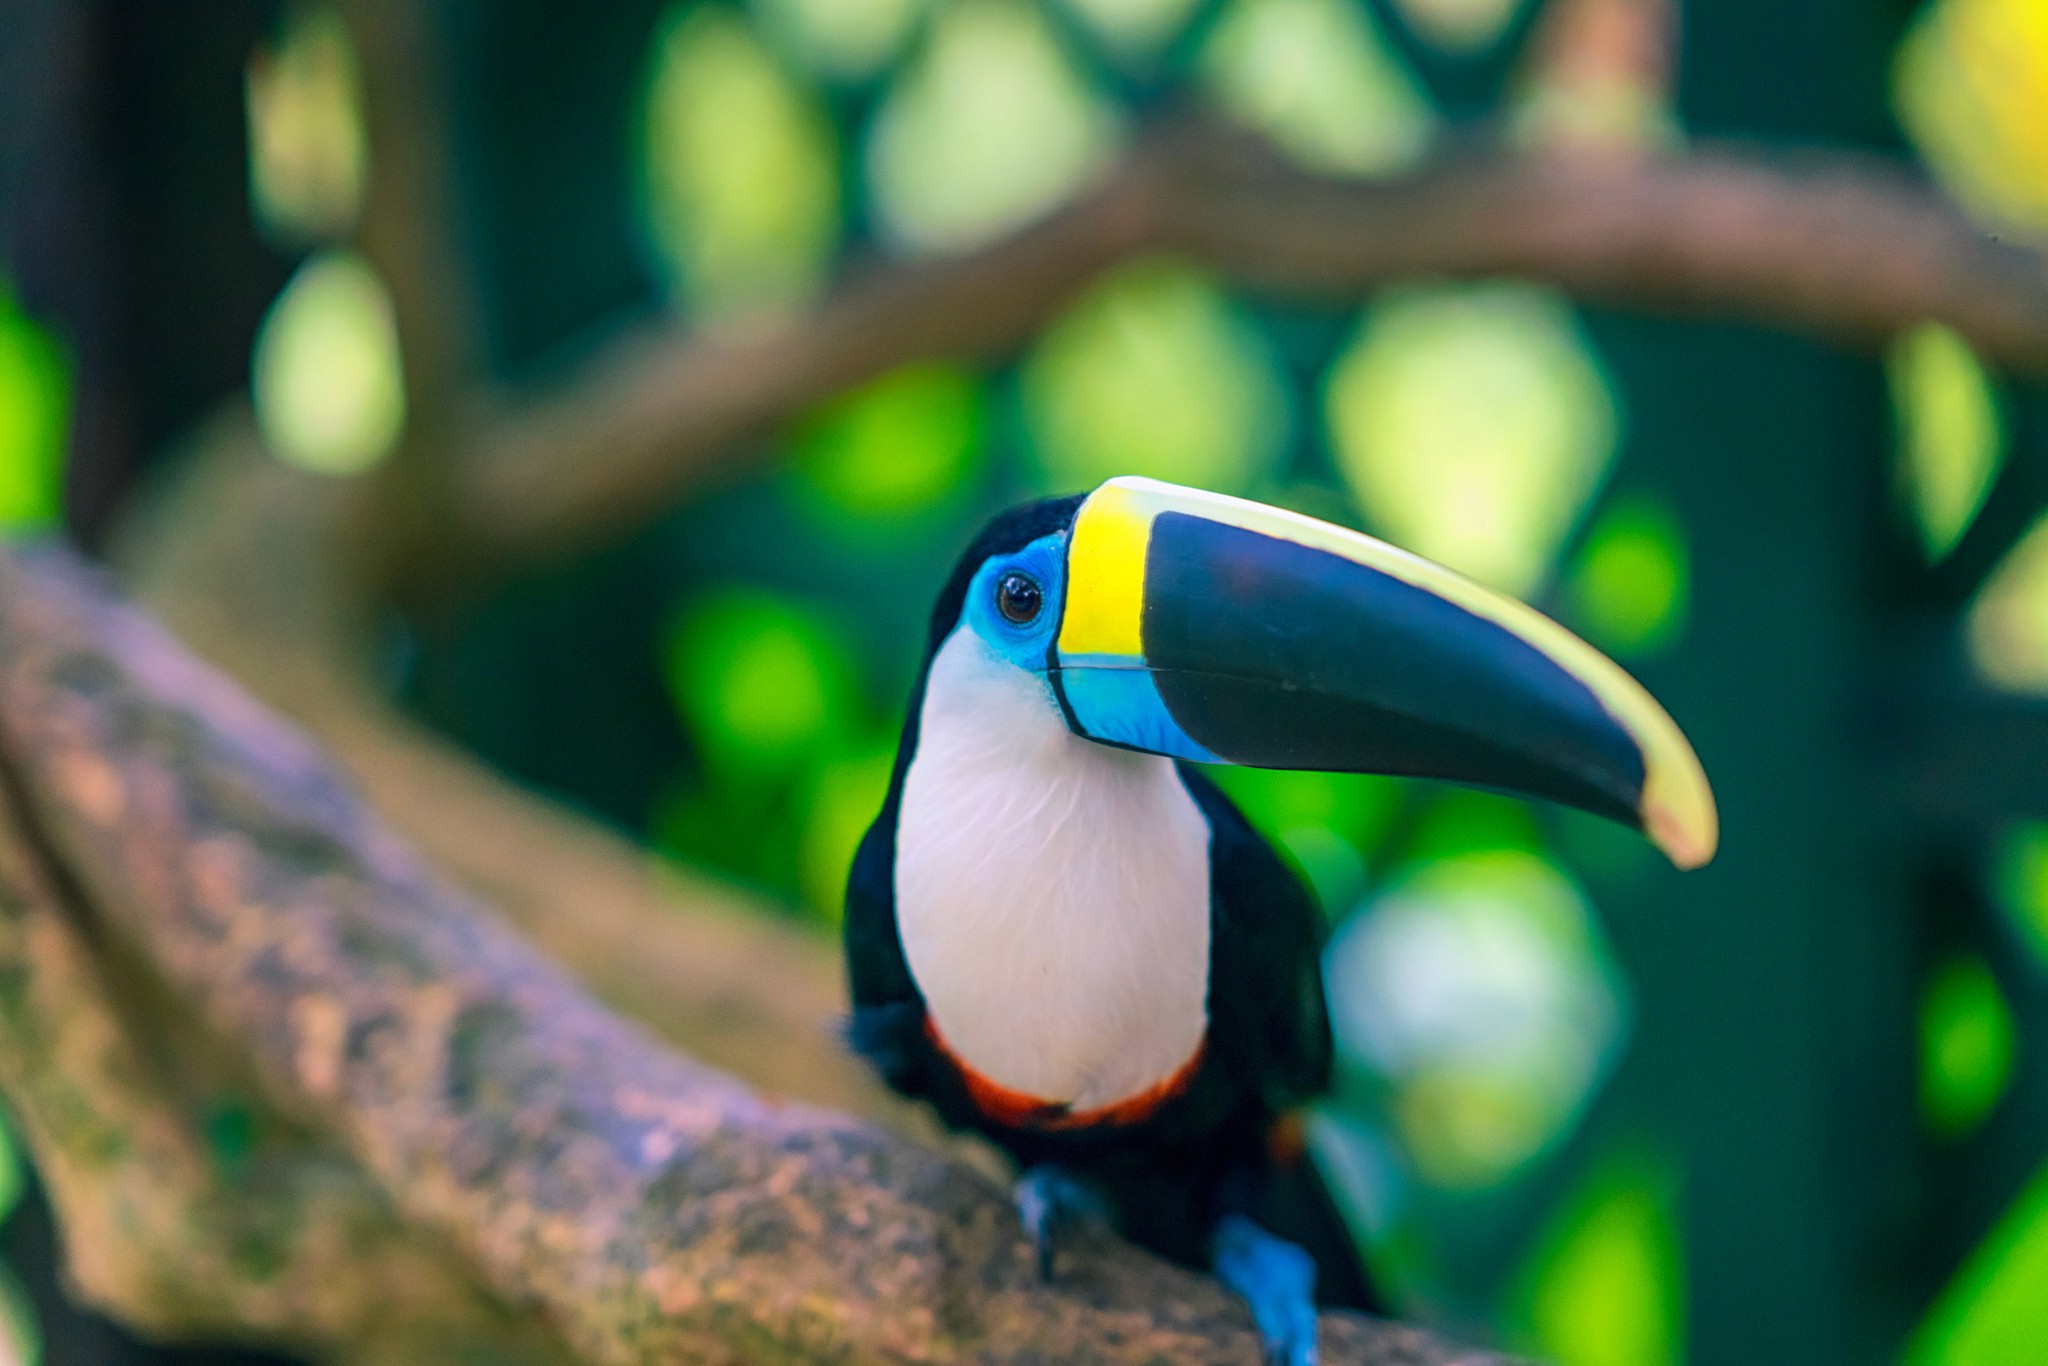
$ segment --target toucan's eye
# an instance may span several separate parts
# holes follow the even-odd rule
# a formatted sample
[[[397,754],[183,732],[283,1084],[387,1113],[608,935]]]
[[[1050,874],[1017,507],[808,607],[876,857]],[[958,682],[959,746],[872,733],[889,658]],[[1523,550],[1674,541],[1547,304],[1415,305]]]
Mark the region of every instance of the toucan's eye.
[[[996,600],[998,609],[1005,619],[1015,625],[1025,625],[1037,619],[1043,609],[1043,591],[1039,582],[1028,574],[1014,571],[1002,575],[997,585]]]

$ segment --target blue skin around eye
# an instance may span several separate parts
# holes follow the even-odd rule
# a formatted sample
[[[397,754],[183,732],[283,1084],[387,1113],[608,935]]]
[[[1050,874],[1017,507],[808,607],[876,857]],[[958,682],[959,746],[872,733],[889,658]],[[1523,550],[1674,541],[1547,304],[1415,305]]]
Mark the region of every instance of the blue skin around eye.
[[[1043,677],[1064,606],[1066,534],[1056,533],[1032,542],[1014,554],[993,558],[978,571],[969,586],[962,618],[1003,660]],[[1084,736],[1108,744],[1200,762],[1219,762],[1217,756],[1190,738],[1171,715],[1142,659],[1086,657],[1061,660],[1059,687],[1073,721]],[[1012,572],[1026,573],[1042,587],[1043,609],[1033,621],[1020,625],[1005,619],[996,605],[997,586]]]

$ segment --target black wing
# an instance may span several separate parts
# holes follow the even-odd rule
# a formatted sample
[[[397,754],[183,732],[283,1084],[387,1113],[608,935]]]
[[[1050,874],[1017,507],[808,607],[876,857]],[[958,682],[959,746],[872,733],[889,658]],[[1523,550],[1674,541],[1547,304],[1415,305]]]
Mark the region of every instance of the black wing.
[[[906,1094],[918,1095],[926,1044],[923,1033],[925,1007],[907,965],[898,931],[894,903],[893,869],[899,786],[893,782],[888,798],[857,851],[849,879],[844,928],[852,1012],[846,1033],[850,1046],[870,1062],[890,1086]]]
[[[1271,1113],[1278,1114],[1328,1090],[1333,1049],[1320,968],[1325,923],[1313,895],[1214,782],[1189,765],[1180,765],[1182,780],[1211,825],[1212,942],[1209,1005],[1211,1021],[1210,1048],[1241,1077],[1253,1083]]]

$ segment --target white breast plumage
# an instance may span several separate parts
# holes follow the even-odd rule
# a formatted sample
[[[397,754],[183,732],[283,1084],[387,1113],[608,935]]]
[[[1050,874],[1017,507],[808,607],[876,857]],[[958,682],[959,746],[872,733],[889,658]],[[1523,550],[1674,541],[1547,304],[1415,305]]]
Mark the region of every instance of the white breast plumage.
[[[1066,727],[1043,680],[994,657],[971,631],[959,630],[934,657],[899,812],[895,880],[898,927],[909,966],[946,1046],[979,1075],[1013,1091],[1080,1110],[1113,1105],[1175,1076],[1199,1048],[1206,1031],[1210,941],[1209,828],[1169,760],[1105,747],[1077,737]]]

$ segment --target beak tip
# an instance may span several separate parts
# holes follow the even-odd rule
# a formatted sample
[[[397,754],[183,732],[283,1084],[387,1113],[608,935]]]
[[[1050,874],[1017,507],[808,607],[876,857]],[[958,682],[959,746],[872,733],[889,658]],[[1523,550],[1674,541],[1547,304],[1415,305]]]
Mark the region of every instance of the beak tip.
[[[1659,792],[1654,784],[1644,795],[1640,814],[1644,831],[1677,869],[1686,872],[1703,866],[1713,859],[1718,846],[1718,813],[1703,774],[1695,768],[1674,792]]]

